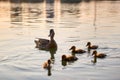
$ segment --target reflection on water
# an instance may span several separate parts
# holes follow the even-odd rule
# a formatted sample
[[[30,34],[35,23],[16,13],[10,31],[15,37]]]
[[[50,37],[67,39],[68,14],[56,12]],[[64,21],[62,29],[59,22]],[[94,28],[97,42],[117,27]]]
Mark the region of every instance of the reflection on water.
[[[53,0],[40,0],[26,0],[15,0],[15,2],[4,1],[0,1],[0,38],[0,76],[0,80],[19,80],[17,79],[24,80],[51,80],[58,80],[65,79],[74,80],[72,79],[81,80],[99,80],[103,79],[116,80],[120,80],[119,73],[120,64],[119,60],[120,56],[119,51],[120,53],[120,26],[119,28],[120,22],[120,4],[119,6],[120,1],[100,1],[100,0],[96,2],[96,26],[94,26],[94,20],[95,14],[94,16],[95,9],[94,5],[95,5],[94,1],[88,0],[75,0],[77,2],[71,3],[73,0]],[[65,61],[61,61],[61,57],[63,54],[67,55],[71,54],[69,51],[69,47],[72,45],[76,45],[76,47],[81,48],[87,50],[86,46],[85,46],[88,41],[92,42],[93,44],[97,44],[100,46],[97,50],[98,52],[102,52],[108,55],[105,59],[97,59],[97,63],[93,66],[91,60],[95,60],[94,59],[91,54],[92,50],[85,53],[81,55],[74,55],[79,59],[73,63]],[[48,38],[48,32],[51,28],[55,30],[56,34],[55,39],[58,45],[57,51],[55,50],[45,51],[34,48],[35,44],[34,39],[38,37],[44,38]],[[52,68],[46,71],[41,67],[43,62],[50,59]],[[11,72],[15,72],[12,75]],[[51,75],[51,77],[47,77]]]
[[[22,22],[22,3],[18,1],[17,3],[11,3],[11,22]]]

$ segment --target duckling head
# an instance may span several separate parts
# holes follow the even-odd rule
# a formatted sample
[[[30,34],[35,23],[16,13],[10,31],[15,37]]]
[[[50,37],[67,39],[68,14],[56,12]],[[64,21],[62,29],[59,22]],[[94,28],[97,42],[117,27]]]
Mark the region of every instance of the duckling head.
[[[62,61],[64,61],[68,58],[67,57],[66,55],[62,55]]]
[[[95,49],[92,54],[92,55],[96,55],[97,53],[97,51]]]
[[[76,48],[77,47],[73,46],[68,50],[75,50]]]
[[[51,60],[50,59],[47,61],[49,65],[51,64]]]
[[[91,42],[88,42],[86,46],[90,46],[91,44]]]

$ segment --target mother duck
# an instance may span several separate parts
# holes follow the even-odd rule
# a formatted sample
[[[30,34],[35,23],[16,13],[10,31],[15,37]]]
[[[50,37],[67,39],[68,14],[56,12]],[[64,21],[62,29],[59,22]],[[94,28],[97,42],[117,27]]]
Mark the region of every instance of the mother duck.
[[[36,48],[38,48],[42,50],[46,50],[55,49],[57,50],[57,44],[55,40],[54,41],[54,36],[55,34],[54,29],[50,29],[50,33],[49,34],[50,40],[46,39],[38,38],[38,40],[34,40],[35,44],[36,44]]]

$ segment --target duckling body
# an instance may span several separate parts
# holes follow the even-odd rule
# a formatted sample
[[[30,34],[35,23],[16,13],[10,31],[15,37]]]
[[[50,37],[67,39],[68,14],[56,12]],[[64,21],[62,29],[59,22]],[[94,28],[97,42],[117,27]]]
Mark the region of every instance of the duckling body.
[[[77,47],[73,46],[68,50],[72,50],[72,53],[76,53],[81,54],[86,52],[86,51],[81,49],[77,49],[75,48]]]
[[[74,61],[78,60],[78,58],[72,55],[62,55],[62,61]]]
[[[91,45],[91,42],[88,42],[86,46],[88,46],[88,50],[93,49],[97,49],[98,47],[98,45]]]
[[[38,38],[38,40],[34,40],[35,44],[36,44],[36,48],[38,48],[44,50],[48,50],[52,48],[56,48],[57,50],[57,44],[55,40],[54,41],[54,36],[55,34],[53,29],[50,29],[50,35],[49,33],[50,40],[46,39]]]
[[[50,69],[51,67],[51,60],[49,60],[43,64],[43,68],[46,69]]]
[[[101,53],[97,53],[96,49],[94,52],[93,50],[92,56],[93,54],[95,58],[104,58],[108,55]]]

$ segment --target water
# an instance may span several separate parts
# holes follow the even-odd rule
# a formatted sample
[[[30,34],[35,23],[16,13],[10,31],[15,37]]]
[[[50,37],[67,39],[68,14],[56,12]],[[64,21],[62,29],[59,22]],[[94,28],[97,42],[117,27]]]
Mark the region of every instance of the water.
[[[52,4],[44,2],[38,3],[16,3],[4,2],[0,1],[0,57],[0,80],[62,80],[60,79],[69,80],[74,80],[72,79],[79,80],[119,80],[120,78],[119,73],[120,75],[120,18],[120,1],[98,1],[96,4],[96,26],[93,25],[95,16],[94,13],[95,8],[94,5],[95,3],[92,1],[88,2],[74,3],[62,3],[58,0]],[[96,64],[91,63],[91,60],[93,60],[93,57],[87,53],[80,55],[75,55],[80,59],[72,63],[67,64],[65,67],[61,65],[61,56],[64,54],[70,54],[69,48],[74,45],[78,48],[83,49],[87,51],[86,44],[89,40],[93,44],[99,45],[99,49],[96,51],[104,53],[108,55],[105,59],[98,59]],[[48,51],[44,51],[36,49],[35,46],[34,40],[38,37],[49,39],[48,37],[49,31],[52,27],[55,31],[55,39],[58,45],[58,49],[56,54],[51,55]],[[48,76],[47,70],[42,68],[42,64],[46,61],[51,57],[55,57],[54,65],[52,64],[51,76]]]

